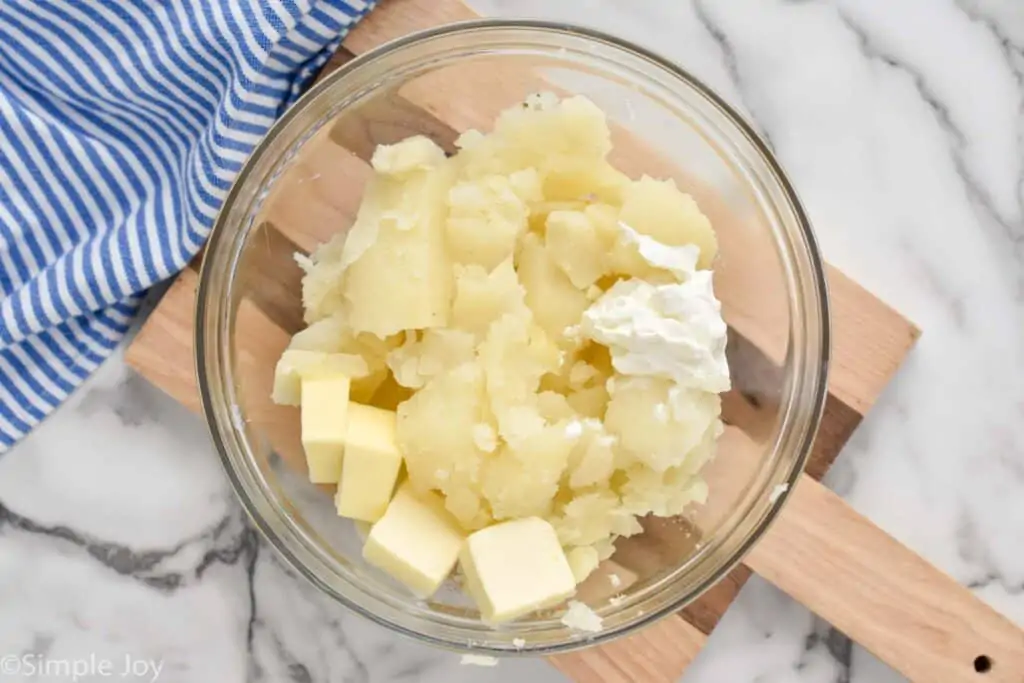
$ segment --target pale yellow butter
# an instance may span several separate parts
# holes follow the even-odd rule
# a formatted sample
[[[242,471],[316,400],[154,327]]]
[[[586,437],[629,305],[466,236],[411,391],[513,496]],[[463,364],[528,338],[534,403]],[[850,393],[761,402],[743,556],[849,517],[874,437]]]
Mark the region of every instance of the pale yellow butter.
[[[533,517],[505,522],[473,533],[466,541],[459,556],[460,564],[466,577],[466,588],[480,610],[482,619],[491,623],[508,621],[542,608],[554,606],[574,593],[576,588],[575,578],[552,526],[540,518]]]
[[[314,483],[337,484],[342,474],[342,463],[345,446],[350,387],[350,377],[340,374],[315,377],[304,377],[301,381],[301,438],[306,457],[310,481]]]
[[[342,516],[372,522],[381,518],[384,514],[392,495],[402,462],[402,455],[396,442],[396,412],[350,402],[348,409],[348,423],[341,477],[336,499],[337,513]]]
[[[372,528],[363,549],[364,558],[402,583],[419,596],[427,597],[434,593],[455,566],[464,538],[455,521],[444,508],[443,500],[435,493],[415,494],[410,485],[406,483],[400,487],[381,518]]]

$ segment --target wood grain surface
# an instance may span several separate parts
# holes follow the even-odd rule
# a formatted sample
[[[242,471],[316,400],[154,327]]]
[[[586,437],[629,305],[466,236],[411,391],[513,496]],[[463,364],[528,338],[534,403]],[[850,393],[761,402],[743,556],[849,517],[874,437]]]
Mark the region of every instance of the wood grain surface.
[[[926,683],[1021,683],[1024,679],[1024,632],[953,580],[868,521],[822,485],[806,477],[793,491],[781,516],[745,559],[747,566],[808,607],[911,680]]]

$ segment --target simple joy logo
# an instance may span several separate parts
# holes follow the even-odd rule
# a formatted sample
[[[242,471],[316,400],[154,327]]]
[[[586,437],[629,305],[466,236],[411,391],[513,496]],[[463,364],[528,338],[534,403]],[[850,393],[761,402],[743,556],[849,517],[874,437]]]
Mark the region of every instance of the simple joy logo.
[[[24,653],[19,655],[8,655],[0,657],[0,682],[7,678],[16,679],[37,679],[55,681],[69,681],[76,683],[81,680],[101,678],[121,679],[154,683],[158,680],[163,669],[163,662],[159,660],[137,658],[127,654],[121,659],[104,658],[93,654],[85,657],[69,658],[51,657],[37,653]]]

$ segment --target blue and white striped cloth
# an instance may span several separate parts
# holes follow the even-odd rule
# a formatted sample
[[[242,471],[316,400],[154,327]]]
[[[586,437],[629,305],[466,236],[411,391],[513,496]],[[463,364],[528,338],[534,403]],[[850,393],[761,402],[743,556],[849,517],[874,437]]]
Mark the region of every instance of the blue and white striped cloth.
[[[56,407],[113,351],[129,326],[143,290],[181,270],[203,244],[225,194],[251,149],[338,45],[345,32],[374,4],[368,0],[0,0],[0,453],[4,452]]]

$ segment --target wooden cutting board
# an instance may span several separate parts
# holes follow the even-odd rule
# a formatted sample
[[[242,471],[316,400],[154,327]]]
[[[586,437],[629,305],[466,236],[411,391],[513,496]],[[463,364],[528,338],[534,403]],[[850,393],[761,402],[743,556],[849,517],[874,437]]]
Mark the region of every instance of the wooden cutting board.
[[[919,336],[916,327],[831,266],[827,269],[833,314],[832,371],[823,421],[806,473],[780,517],[741,566],[689,607],[630,637],[595,648],[550,658],[572,680],[605,683],[676,681],[697,654],[752,571],[761,574],[915,681],[1020,681],[1024,666],[1024,636],[1008,621],[975,599],[971,594],[865,520],[818,483]],[[273,286],[261,287],[259,298],[245,302],[246,318],[261,353],[273,360],[301,321],[296,319],[294,297],[299,288],[297,269],[290,262],[295,249],[308,250],[325,236],[295,235],[286,229],[290,216],[323,211],[323,225],[338,225],[330,217],[351,212],[358,201],[358,192],[325,195],[312,185],[285,193],[270,210],[272,224],[265,225],[268,244],[266,270],[276,273]],[[198,261],[179,276],[146,323],[127,353],[127,363],[172,396],[198,413],[199,403],[194,371],[193,340]],[[475,14],[457,0],[386,0],[348,36],[325,72],[388,40],[442,23],[475,18]],[[358,153],[362,141],[350,131],[334,131],[339,143]],[[318,187],[331,187],[330,168]],[[440,130],[453,122],[436,121]],[[744,336],[756,335],[756,328],[744,331]]]

